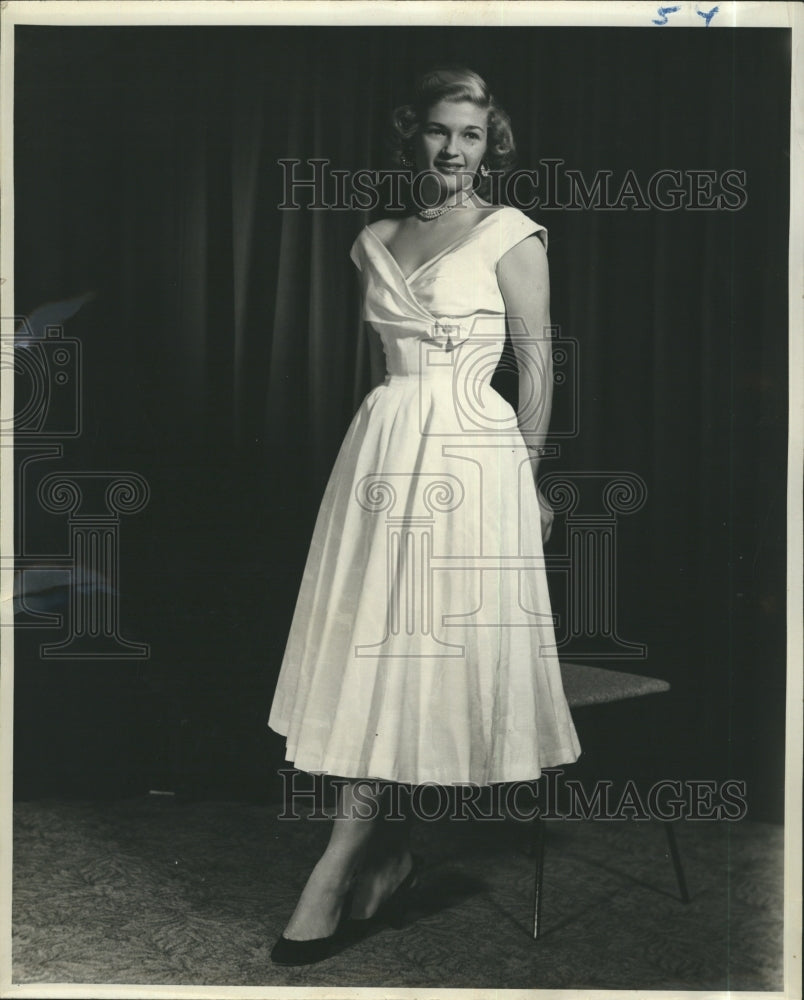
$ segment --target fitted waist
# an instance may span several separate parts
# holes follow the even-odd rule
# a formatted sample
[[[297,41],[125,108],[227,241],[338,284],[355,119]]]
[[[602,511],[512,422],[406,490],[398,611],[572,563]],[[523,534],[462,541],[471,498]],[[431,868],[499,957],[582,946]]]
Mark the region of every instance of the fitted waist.
[[[371,391],[371,400],[383,407],[383,397],[394,414],[399,406],[405,414],[419,412],[419,418],[426,417],[426,432],[424,423],[419,429],[422,433],[461,433],[465,432],[518,433],[518,419],[516,411],[494,387],[489,376],[477,377],[463,377],[467,372],[448,368],[434,371],[438,373],[406,372],[386,373],[384,383]],[[423,405],[425,410],[418,409]]]

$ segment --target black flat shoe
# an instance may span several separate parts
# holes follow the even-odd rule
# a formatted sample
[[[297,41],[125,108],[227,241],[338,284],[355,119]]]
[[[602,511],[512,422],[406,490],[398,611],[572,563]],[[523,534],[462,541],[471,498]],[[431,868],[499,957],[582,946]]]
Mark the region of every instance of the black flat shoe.
[[[323,960],[332,954],[334,947],[341,937],[348,921],[348,913],[355,890],[349,890],[344,900],[340,918],[335,930],[331,935],[319,938],[304,940],[297,940],[286,938],[283,933],[274,945],[270,956],[275,965],[294,966],[312,964]]]
[[[420,856],[412,852],[412,868],[389,898],[385,900],[371,916],[366,918],[349,918],[350,929],[359,931],[381,924],[385,924],[395,929],[401,929],[406,925],[408,908],[415,888],[418,882],[422,860]]]

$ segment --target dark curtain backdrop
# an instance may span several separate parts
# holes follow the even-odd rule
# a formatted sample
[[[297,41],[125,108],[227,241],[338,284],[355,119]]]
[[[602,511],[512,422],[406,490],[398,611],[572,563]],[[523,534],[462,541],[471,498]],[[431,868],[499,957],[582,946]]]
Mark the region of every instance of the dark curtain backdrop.
[[[16,312],[90,291],[95,295],[64,328],[84,350],[84,433],[65,447],[66,468],[139,470],[152,485],[149,506],[122,526],[122,605],[129,637],[152,643],[147,663],[59,668],[39,663],[29,633],[30,661],[18,670],[18,718],[31,722],[17,738],[20,793],[86,786],[89,773],[110,787],[185,781],[216,792],[268,787],[284,743],[264,725],[318,503],[344,431],[369,384],[368,347],[360,333],[358,289],[347,249],[369,216],[357,211],[282,211],[282,158],[327,157],[335,169],[382,168],[388,111],[407,97],[414,73],[438,61],[457,61],[480,71],[512,116],[523,168],[553,157],[591,178],[600,169],[646,181],[657,169],[746,171],[748,199],[740,211],[626,211],[539,209],[531,213],[549,229],[553,321],[578,344],[580,427],[544,471],[632,471],[647,483],[647,505],[620,523],[618,626],[623,639],[648,645],[648,660],[618,665],[671,680],[673,737],[657,748],[666,768],[691,776],[746,778],[755,808],[780,816],[784,745],[789,33],[781,30],[536,28],[16,28],[15,122]],[[608,735],[633,755],[633,734],[625,728]],[[29,531],[48,519],[31,509]],[[547,553],[561,548],[560,522]]]

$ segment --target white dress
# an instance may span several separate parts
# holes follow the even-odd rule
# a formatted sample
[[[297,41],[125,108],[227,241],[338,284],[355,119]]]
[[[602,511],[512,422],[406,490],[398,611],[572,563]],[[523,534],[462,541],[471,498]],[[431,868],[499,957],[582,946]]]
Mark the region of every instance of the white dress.
[[[489,385],[505,342],[505,309],[495,270],[502,254],[534,233],[547,245],[545,229],[514,208],[504,207],[484,217],[474,228],[406,277],[370,225],[361,231],[350,252],[363,280],[364,317],[380,333],[386,357],[386,381],[367,394],[350,424],[331,473],[318,514],[268,722],[272,729],[286,737],[286,758],[302,771],[420,784],[481,784],[536,779],[543,768],[575,761],[581,752],[561,683],[541,539],[540,512],[528,456],[513,408]]]

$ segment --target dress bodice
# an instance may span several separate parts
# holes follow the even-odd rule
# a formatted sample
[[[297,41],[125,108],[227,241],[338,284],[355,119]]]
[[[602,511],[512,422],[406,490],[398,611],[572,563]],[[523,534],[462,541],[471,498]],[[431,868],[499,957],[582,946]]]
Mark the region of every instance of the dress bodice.
[[[497,263],[506,252],[527,237],[537,234],[547,248],[547,230],[517,209],[505,206],[486,216],[470,230],[405,277],[395,259],[371,225],[365,227],[354,242],[349,254],[361,272],[363,287],[363,317],[379,332],[385,352],[388,375],[427,375],[431,367],[443,372],[444,366],[437,358],[434,367],[428,363],[434,347],[440,351],[458,351],[468,344],[481,345],[486,362],[483,366],[489,380],[503,349],[505,334],[505,306],[496,275]]]

